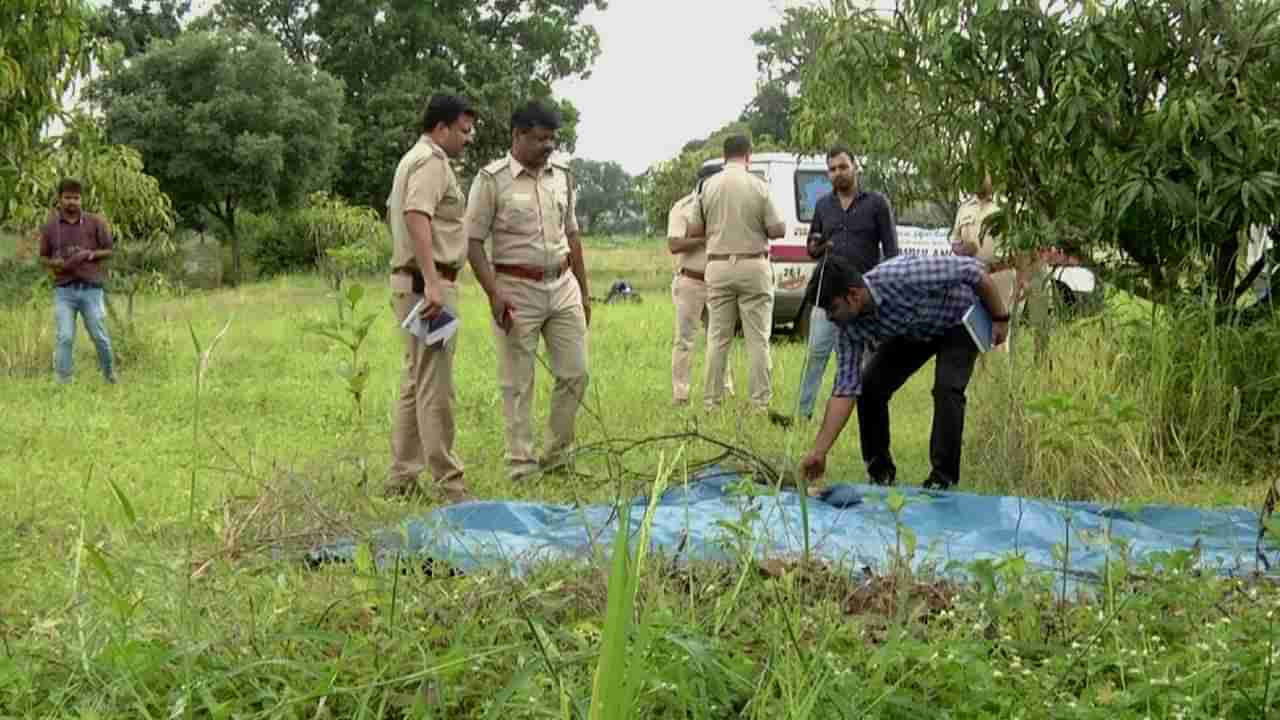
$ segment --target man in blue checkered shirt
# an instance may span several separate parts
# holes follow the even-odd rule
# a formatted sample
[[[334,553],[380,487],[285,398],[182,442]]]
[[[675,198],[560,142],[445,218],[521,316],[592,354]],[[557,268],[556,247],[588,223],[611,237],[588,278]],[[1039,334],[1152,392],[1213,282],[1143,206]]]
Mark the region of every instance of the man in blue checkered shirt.
[[[931,471],[923,486],[945,489],[958,484],[965,408],[965,392],[979,350],[960,320],[978,298],[993,316],[993,344],[1001,344],[1007,336],[1009,315],[1004,301],[980,261],[968,257],[905,255],[886,260],[863,276],[844,259],[830,254],[813,274],[807,299],[825,311],[836,326],[837,371],[833,390],[813,451],[801,462],[801,470],[808,478],[820,478],[825,471],[826,456],[846,424],[856,402],[863,459],[872,483],[889,485],[897,480],[890,449],[889,399],[928,359],[936,357],[933,420],[930,447]],[[865,341],[879,340],[879,348],[863,370],[860,364]]]

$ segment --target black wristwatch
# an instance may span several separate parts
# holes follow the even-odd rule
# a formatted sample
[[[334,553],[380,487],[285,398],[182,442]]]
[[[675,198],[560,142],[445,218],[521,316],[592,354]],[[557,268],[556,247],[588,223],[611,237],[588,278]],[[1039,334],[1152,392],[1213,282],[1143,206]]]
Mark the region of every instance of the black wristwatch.
[[[997,323],[1002,322],[1006,323],[1010,321],[1010,314],[1006,314],[1002,315],[992,315],[992,321]]]

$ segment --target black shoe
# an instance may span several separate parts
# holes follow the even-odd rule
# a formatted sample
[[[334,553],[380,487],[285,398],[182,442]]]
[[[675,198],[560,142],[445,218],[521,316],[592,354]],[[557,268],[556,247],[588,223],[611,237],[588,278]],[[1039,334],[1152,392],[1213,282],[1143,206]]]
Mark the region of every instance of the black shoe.
[[[931,472],[924,482],[922,487],[926,489],[939,490],[950,490],[958,483],[954,480],[950,480],[939,474]]]
[[[896,483],[896,473],[892,472],[878,475],[873,474],[869,477],[871,484],[881,486],[894,486]]]

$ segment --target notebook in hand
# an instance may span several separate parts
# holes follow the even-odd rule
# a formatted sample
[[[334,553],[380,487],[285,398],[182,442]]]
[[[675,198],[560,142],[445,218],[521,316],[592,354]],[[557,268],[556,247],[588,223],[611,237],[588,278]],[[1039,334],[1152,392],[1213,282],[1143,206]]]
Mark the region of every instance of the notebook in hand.
[[[446,309],[442,308],[439,313],[428,322],[423,319],[420,313],[425,300],[420,300],[410,311],[400,326],[417,337],[429,346],[438,343],[445,343],[456,333],[458,326],[458,319]]]
[[[993,332],[991,316],[981,301],[976,301],[966,312],[961,321],[977,348],[982,352],[989,352],[993,346]]]

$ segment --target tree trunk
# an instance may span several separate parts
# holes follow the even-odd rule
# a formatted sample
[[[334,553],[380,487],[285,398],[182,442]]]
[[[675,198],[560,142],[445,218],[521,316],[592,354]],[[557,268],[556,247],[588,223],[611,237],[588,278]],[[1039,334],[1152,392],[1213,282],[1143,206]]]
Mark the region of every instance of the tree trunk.
[[[235,205],[229,197],[225,202],[225,221],[228,229],[232,255],[231,286],[238,286],[241,280],[241,249],[237,226],[235,220]]]
[[[1226,305],[1234,301],[1235,282],[1237,274],[1237,258],[1240,246],[1238,230],[1232,232],[1220,243],[1215,246],[1213,256],[1216,296],[1218,305]]]

